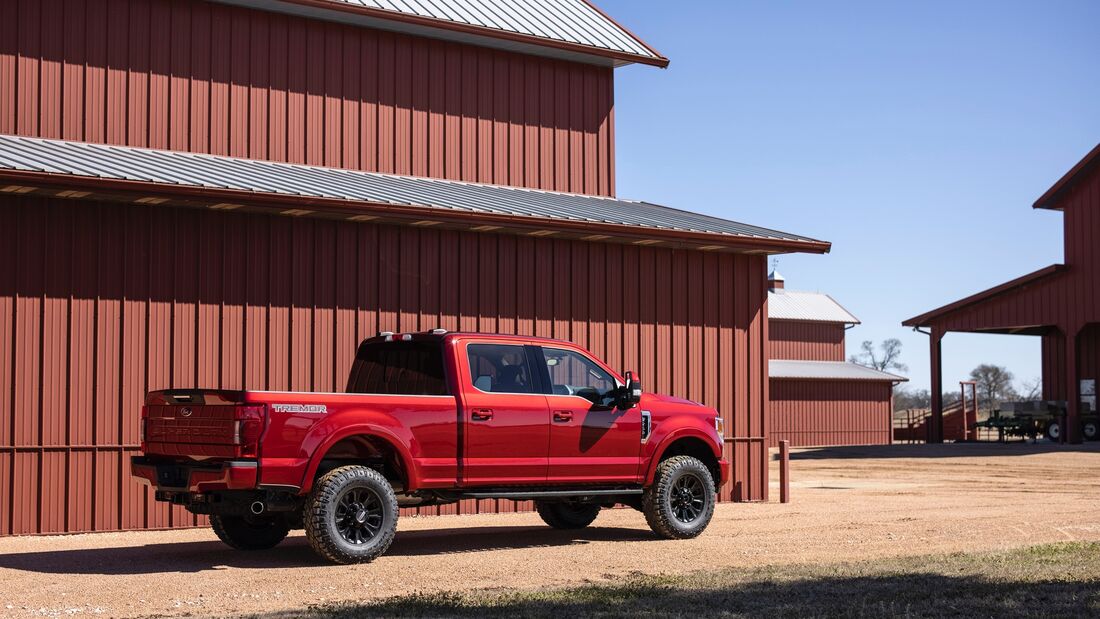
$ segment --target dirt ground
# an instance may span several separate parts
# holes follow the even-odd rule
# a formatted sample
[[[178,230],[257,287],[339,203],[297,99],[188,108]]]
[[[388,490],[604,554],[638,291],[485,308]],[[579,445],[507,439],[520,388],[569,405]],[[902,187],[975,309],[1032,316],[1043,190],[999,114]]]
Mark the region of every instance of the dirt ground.
[[[639,513],[625,509],[604,511],[591,528],[575,533],[550,530],[534,514],[518,514],[402,519],[396,541],[387,555],[366,566],[334,566],[323,563],[311,551],[299,531],[274,551],[239,553],[222,546],[209,530],[104,534],[0,539],[0,616],[55,616],[218,615],[295,609],[318,603],[372,599],[410,593],[506,588],[545,588],[604,581],[635,573],[672,574],[715,568],[801,563],[832,563],[865,559],[962,551],[999,550],[1058,541],[1100,541],[1100,443],[1083,446],[1023,445],[963,445],[809,449],[792,452],[792,504],[721,504],[707,533],[692,541],[655,540]]]

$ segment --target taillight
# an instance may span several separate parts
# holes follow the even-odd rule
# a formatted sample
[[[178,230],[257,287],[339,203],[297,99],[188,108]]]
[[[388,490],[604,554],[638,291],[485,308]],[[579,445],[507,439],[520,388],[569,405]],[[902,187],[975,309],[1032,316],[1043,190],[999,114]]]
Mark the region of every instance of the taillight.
[[[263,431],[263,424],[264,418],[263,407],[235,407],[235,419],[233,427],[233,442],[241,447],[241,456],[256,456],[258,452],[258,443]]]
[[[148,409],[146,406],[142,406],[140,415],[139,426],[139,442],[141,450],[144,451],[146,447],[146,429],[148,414]]]

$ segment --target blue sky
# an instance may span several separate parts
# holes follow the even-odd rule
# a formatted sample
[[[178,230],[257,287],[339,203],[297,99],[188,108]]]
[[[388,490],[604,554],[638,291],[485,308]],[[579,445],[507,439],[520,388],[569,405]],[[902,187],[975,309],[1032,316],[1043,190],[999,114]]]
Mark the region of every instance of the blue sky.
[[[1031,209],[1030,204],[1100,140],[1100,3],[1092,0],[863,2],[710,1],[677,3],[631,0],[596,0],[601,7],[672,60],[669,70],[634,65],[616,72],[617,193],[833,241],[832,254],[782,256],[779,267],[790,288],[828,292],[864,321],[847,338],[850,352],[863,340],[902,339],[912,387],[928,387],[928,338],[900,326],[902,320],[1063,259],[1061,214]],[[964,378],[974,366],[985,361],[1008,366],[1021,382],[1040,376],[1039,340],[1029,337],[951,334],[945,340],[945,386]]]

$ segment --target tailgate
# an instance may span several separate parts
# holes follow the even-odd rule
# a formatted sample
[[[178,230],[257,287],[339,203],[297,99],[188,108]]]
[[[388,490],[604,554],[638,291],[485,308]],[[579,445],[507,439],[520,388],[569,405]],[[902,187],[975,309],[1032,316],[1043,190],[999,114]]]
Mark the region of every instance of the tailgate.
[[[244,401],[243,393],[217,390],[173,390],[153,392],[148,395],[142,411],[142,449],[145,454],[192,457],[200,459],[254,457],[258,456],[258,445],[265,423],[265,406],[261,404],[249,404]]]

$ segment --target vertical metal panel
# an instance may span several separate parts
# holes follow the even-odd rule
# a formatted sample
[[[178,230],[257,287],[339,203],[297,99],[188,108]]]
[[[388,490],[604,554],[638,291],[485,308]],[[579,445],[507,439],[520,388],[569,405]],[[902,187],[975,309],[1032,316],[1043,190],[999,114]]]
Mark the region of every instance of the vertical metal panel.
[[[789,440],[792,446],[869,445],[889,444],[891,440],[891,402],[892,384],[885,382],[794,380],[772,380],[768,413],[770,425],[769,445],[773,447],[781,440]]]
[[[842,324],[791,321],[781,320],[769,320],[769,342],[770,350],[769,359],[780,359],[824,361],[845,361],[845,330]]]

